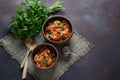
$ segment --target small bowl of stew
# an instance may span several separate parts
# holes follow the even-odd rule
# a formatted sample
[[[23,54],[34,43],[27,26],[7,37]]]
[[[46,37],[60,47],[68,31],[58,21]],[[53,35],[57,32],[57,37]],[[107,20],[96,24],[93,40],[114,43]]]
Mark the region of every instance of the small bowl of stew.
[[[54,66],[56,63],[58,59],[58,52],[56,48],[56,47],[51,44],[47,43],[42,43],[44,44],[40,44],[36,46],[32,52],[31,57],[32,62],[37,68],[42,69],[48,69]]]
[[[66,18],[62,16],[53,16],[49,18],[44,22],[42,29],[42,32],[45,39],[49,42],[55,44],[63,44],[68,42],[72,36],[73,32],[73,30],[71,22]]]

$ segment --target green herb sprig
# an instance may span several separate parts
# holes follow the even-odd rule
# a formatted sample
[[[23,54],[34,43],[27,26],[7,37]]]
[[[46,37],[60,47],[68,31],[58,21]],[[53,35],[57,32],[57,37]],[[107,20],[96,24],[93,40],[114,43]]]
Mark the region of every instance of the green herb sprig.
[[[29,38],[33,38],[41,32],[43,22],[48,18],[49,14],[50,14],[56,11],[63,10],[64,8],[62,7],[62,3],[64,2],[58,1],[50,7],[46,7],[44,3],[40,0],[27,0],[24,2],[20,3],[17,7],[17,12],[15,16],[13,18],[9,26],[10,26],[10,29],[13,34],[19,36],[20,38],[24,40],[24,39]]]

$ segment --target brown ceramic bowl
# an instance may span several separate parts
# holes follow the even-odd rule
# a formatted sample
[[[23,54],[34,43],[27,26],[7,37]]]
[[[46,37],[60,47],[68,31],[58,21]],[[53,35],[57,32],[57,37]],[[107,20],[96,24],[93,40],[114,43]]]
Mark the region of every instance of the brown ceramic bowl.
[[[66,18],[62,16],[60,16],[56,15],[58,16],[53,16],[48,18],[44,23],[42,27],[42,30],[43,36],[45,39],[46,40],[51,43],[54,44],[63,44],[68,42],[72,36],[73,32],[73,28],[71,22]],[[68,36],[65,40],[59,41],[55,41],[47,38],[45,33],[46,29],[50,23],[56,21],[54,20],[58,20],[62,22],[63,21],[67,22],[67,24],[68,24],[70,29],[70,33],[69,38]]]
[[[55,46],[52,45],[48,43],[42,43],[44,44],[40,44],[35,47],[31,54],[31,60],[33,64],[33,65],[40,69],[45,69],[43,70],[48,69],[54,66],[58,60],[58,52]],[[40,54],[39,51],[42,49],[40,48],[45,48],[49,49],[51,54],[54,53],[55,54],[55,58],[56,58],[52,65],[50,65],[46,67],[43,68],[43,67],[38,66],[35,60],[33,59],[35,59],[35,55]],[[47,60],[45,57],[45,56],[43,57]],[[39,57],[38,60],[40,59]],[[42,52],[41,53],[42,55]],[[41,59],[41,61],[42,61],[42,60]]]

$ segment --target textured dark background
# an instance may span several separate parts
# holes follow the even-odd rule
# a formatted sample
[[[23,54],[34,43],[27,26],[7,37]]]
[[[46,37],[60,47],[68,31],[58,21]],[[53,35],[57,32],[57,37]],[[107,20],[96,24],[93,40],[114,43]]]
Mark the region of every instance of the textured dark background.
[[[95,46],[95,49],[90,52],[78,61],[67,71],[64,74],[60,79],[63,80],[120,80],[120,32],[120,0],[64,0],[64,4],[62,5],[67,9],[55,14],[59,14],[68,17],[71,21],[73,25],[73,26],[78,33],[82,35],[90,42]],[[21,70],[20,70],[18,62],[12,59],[9,54],[6,53],[4,49],[0,46],[0,80],[21,80]],[[2,38],[8,34],[9,33],[8,24],[11,19],[10,15],[12,15],[16,13],[16,5],[20,3],[20,2],[24,0],[0,0],[0,38]],[[45,1],[47,6],[49,6],[58,0],[42,0]],[[27,76],[27,80],[35,80],[30,74]]]

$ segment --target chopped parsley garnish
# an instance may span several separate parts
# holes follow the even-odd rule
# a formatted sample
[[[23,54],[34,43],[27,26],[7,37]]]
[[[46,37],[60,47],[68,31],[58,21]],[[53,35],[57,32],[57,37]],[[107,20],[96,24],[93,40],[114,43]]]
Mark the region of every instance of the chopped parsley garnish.
[[[61,36],[61,39],[65,40],[63,39],[65,39],[65,35],[63,33]]]
[[[50,31],[47,33],[50,35],[52,35],[52,32]]]
[[[39,51],[39,55],[40,54],[44,51],[40,49]]]
[[[47,61],[44,57],[42,60],[42,61],[43,64],[47,65]]]
[[[54,26],[59,26],[61,22],[60,21],[56,21],[54,24]]]
[[[55,55],[53,52],[50,56],[52,60],[53,58],[54,60]]]
[[[64,30],[64,26],[61,26],[60,29],[63,30]]]

